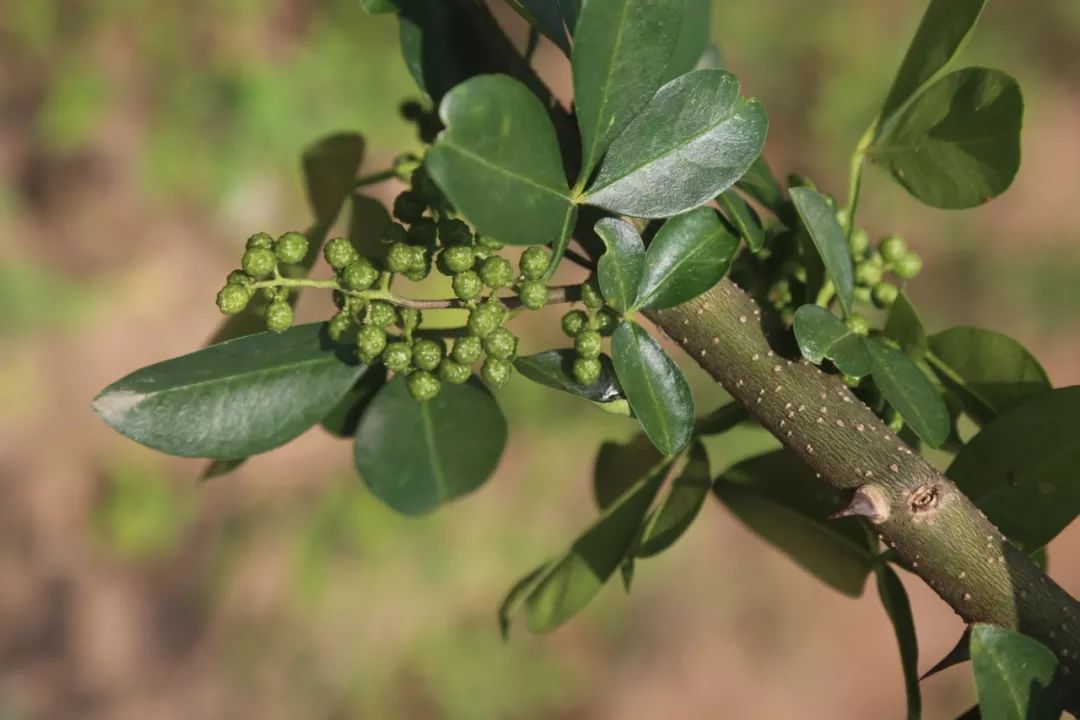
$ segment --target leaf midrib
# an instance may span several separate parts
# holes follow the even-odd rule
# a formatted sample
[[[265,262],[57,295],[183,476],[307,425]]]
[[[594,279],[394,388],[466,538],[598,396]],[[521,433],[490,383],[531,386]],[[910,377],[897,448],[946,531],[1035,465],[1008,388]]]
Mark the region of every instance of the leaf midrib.
[[[711,233],[688,252],[678,256],[676,262],[671,265],[669,270],[654,283],[652,289],[642,297],[643,287],[639,286],[637,296],[633,302],[633,306],[629,312],[635,312],[640,309],[648,307],[647,303],[655,301],[657,296],[664,285],[673,275],[706,249],[706,245],[722,234],[723,229],[719,229]],[[642,285],[646,281],[646,276],[642,276]],[[648,254],[646,253],[646,265],[648,262]]]
[[[610,54],[608,58],[607,71],[601,88],[600,99],[596,115],[593,119],[593,140],[589,154],[582,166],[582,184],[587,178],[587,174],[591,172],[597,161],[597,154],[598,140],[600,136],[600,119],[608,103],[608,93],[611,80],[613,74],[614,60],[618,53],[626,25],[625,20],[630,0],[625,0],[622,4],[617,25],[615,40]]]
[[[527,176],[521,175],[493,162],[482,155],[478,154],[451,140],[444,140],[440,145],[446,149],[457,152],[463,156],[476,162],[486,168],[529,185],[570,203],[569,189],[565,194],[560,190],[543,184]]]

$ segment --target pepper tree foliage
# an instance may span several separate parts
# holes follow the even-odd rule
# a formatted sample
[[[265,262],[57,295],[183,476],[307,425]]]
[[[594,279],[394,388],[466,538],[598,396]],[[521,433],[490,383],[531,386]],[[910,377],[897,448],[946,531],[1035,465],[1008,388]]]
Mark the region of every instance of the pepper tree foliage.
[[[390,508],[406,514],[424,514],[479,488],[494,471],[507,439],[507,426],[494,394],[514,373],[640,422],[642,433],[626,444],[604,443],[597,454],[594,480],[599,516],[563,553],[542,563],[513,586],[498,611],[503,633],[518,611],[533,632],[551,631],[582,609],[619,569],[628,589],[636,561],[665,551],[690,527],[709,493],[816,576],[845,594],[858,595],[872,572],[900,644],[910,717],[920,716],[916,642],[909,603],[891,563],[863,519],[828,520],[844,505],[835,492],[813,480],[792,452],[780,449],[716,473],[700,440],[752,420],[734,403],[698,416],[683,374],[640,314],[685,303],[730,276],[794,337],[805,359],[836,375],[906,440],[953,454],[948,474],[1011,540],[1046,565],[1045,545],[1078,514],[1080,485],[1059,482],[1080,458],[1074,434],[1080,423],[1080,389],[1053,389],[1036,359],[1014,340],[993,331],[963,326],[928,335],[905,289],[923,263],[896,234],[875,240],[856,221],[863,165],[873,163],[916,198],[933,207],[959,209],[981,205],[1007,189],[1018,169],[1023,103],[1016,80],[996,69],[944,70],[967,41],[986,0],[931,0],[881,109],[852,154],[849,190],[843,205],[800,175],[779,183],[761,155],[768,124],[762,105],[741,95],[738,82],[708,45],[709,0],[506,0],[531,26],[528,46],[519,53],[481,3],[470,0],[362,0],[370,13],[399,13],[403,56],[427,101],[402,107],[426,145],[422,156],[401,155],[389,169],[360,176],[365,142],[350,132],[323,139],[304,153],[303,167],[314,218],[305,232],[255,233],[216,299],[229,318],[208,348],[136,371],[103,390],[93,407],[116,431],[164,453],[213,459],[209,474],[222,474],[318,425],[353,442],[356,468],[367,487]],[[932,672],[970,658],[984,718],[1057,717],[1069,684],[1053,652],[1029,637],[1002,628],[976,624]],[[508,320],[556,304],[574,305],[560,318],[568,346],[522,357]],[[570,57],[573,74],[573,112],[558,104],[529,64],[541,35]],[[327,323],[293,326],[293,305],[303,289],[330,291],[339,310]],[[434,274],[448,276],[454,297],[431,301],[407,296],[407,287]],[[362,193],[366,186],[396,178],[408,184],[389,211]],[[566,262],[588,270],[584,282],[556,285],[553,277]],[[326,240],[341,212],[350,215],[347,235]],[[957,429],[963,415],[981,429],[967,442]],[[325,280],[310,277],[320,252],[330,268]],[[460,322],[446,323],[446,309],[458,310]]]

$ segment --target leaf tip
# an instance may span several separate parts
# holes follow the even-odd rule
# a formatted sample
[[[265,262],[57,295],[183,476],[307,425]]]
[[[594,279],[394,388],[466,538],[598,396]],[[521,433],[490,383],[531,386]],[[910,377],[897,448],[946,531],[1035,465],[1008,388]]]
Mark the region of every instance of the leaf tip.
[[[112,427],[117,427],[122,424],[127,415],[145,399],[147,395],[127,390],[112,390],[106,389],[92,401],[91,408],[99,417]]]

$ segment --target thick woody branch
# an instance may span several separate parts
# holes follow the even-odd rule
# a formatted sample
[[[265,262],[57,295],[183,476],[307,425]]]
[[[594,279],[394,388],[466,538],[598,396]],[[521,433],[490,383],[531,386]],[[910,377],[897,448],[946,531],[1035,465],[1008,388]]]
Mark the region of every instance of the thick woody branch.
[[[765,427],[796,453],[831,486],[853,491],[848,513],[864,516],[907,568],[924,579],[967,623],[990,623],[1020,631],[1041,641],[1055,652],[1073,685],[1080,676],[1080,604],[1014,547],[971,501],[952,483],[888,429],[838,378],[799,358],[786,331],[769,332],[754,301],[728,279],[684,306],[649,313],[649,317],[703,367]],[[1080,691],[1073,689],[1072,706],[1080,706]]]

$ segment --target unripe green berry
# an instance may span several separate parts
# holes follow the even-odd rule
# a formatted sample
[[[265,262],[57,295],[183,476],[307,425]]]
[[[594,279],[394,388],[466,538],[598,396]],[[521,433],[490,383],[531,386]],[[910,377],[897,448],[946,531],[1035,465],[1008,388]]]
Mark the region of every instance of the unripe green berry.
[[[505,287],[511,283],[513,276],[513,271],[511,263],[505,258],[500,256],[493,256],[483,261],[480,267],[479,272],[480,277],[484,284],[495,290]]]
[[[569,337],[574,338],[588,326],[589,320],[587,315],[582,310],[572,310],[563,315],[561,322],[561,326],[564,333]]]
[[[372,325],[362,325],[358,331],[357,338],[358,355],[362,361],[371,365],[387,347],[387,339],[386,332],[380,327]]]
[[[398,223],[390,223],[383,232],[382,238],[384,243],[391,244],[401,242],[405,242],[407,238],[407,229],[402,225]]]
[[[237,314],[245,309],[250,299],[250,294],[247,289],[237,284],[228,284],[218,292],[216,300],[219,310],[223,313],[230,315]]]
[[[405,273],[411,268],[413,258],[412,249],[407,243],[399,242],[390,246],[387,252],[386,259],[386,266],[389,271],[393,273]]]
[[[604,304],[604,299],[599,287],[597,280],[595,278],[591,278],[582,285],[582,301],[585,306],[590,309],[600,309]]]
[[[602,349],[602,338],[598,331],[592,330],[586,330],[578,335],[575,339],[575,350],[580,357],[591,359],[595,359],[599,357]]]
[[[335,314],[328,323],[328,333],[331,339],[335,341],[340,341],[353,323],[353,319],[348,312],[344,311]]]
[[[871,261],[866,261],[856,265],[855,270],[855,279],[857,284],[865,286],[874,286],[881,282],[883,274],[883,270],[881,266]]]
[[[532,310],[538,310],[544,307],[547,302],[547,287],[543,280],[527,280],[522,282],[518,290],[523,306]]]
[[[262,288],[262,293],[265,299],[269,302],[277,300],[288,301],[290,294],[290,289],[282,286],[280,287],[266,287]]]
[[[862,379],[858,377],[845,374],[841,376],[842,382],[848,387],[854,389],[858,388],[861,385]]]
[[[419,196],[409,191],[405,191],[398,195],[395,199],[393,207],[393,216],[402,222],[411,224],[417,222],[422,218],[427,206]]]
[[[596,315],[592,324],[599,333],[603,336],[608,336],[612,334],[618,325],[618,319],[611,313],[602,309]]]
[[[869,323],[865,317],[855,312],[847,321],[847,326],[854,334],[864,336],[868,335],[869,331]]]
[[[599,360],[594,358],[587,358],[579,357],[573,362],[572,371],[574,378],[579,384],[588,386],[596,383],[599,379],[601,372],[601,364]]]
[[[293,323],[293,311],[288,302],[281,300],[275,300],[267,306],[265,319],[268,330],[275,333],[281,333],[289,329]]]
[[[482,248],[495,251],[502,250],[504,246],[504,244],[495,239],[490,236],[482,235],[477,235],[475,241],[478,246]]]
[[[531,246],[522,253],[519,264],[522,275],[527,279],[532,280],[540,279],[546,271],[550,260],[550,255],[546,248],[539,246]]]
[[[263,279],[271,274],[277,265],[277,259],[273,251],[265,248],[254,248],[245,251],[243,255],[241,264],[245,273],[255,279]]]
[[[471,246],[473,240],[473,236],[472,232],[467,224],[459,219],[448,218],[439,221],[437,226],[439,239],[444,247]]]
[[[467,382],[472,373],[469,365],[462,364],[448,359],[444,359],[439,366],[439,375],[443,380],[452,384],[461,384]]]
[[[303,261],[307,253],[309,244],[307,238],[301,233],[293,231],[284,234],[278,238],[274,245],[274,251],[279,261],[285,264],[297,264]]]
[[[366,258],[360,258],[345,267],[341,274],[341,278],[342,282],[347,288],[358,291],[363,291],[368,289],[375,283],[378,278],[378,272]]]
[[[436,243],[437,233],[437,227],[434,221],[430,218],[422,218],[412,224],[407,233],[407,240],[410,244],[434,247]]]
[[[272,249],[273,245],[273,238],[268,233],[260,232],[252,235],[246,242],[246,249]]]
[[[864,228],[859,228],[853,231],[849,239],[849,245],[852,253],[856,258],[860,258],[866,253],[870,246],[870,236]]]
[[[922,268],[922,260],[918,255],[909,252],[897,261],[894,265],[894,272],[900,279],[909,280],[918,275]]]
[[[900,433],[904,426],[904,421],[901,415],[895,409],[890,407],[887,413],[887,420],[886,424],[889,430],[894,433]]]
[[[509,381],[512,371],[512,364],[509,360],[492,357],[488,357],[485,361],[482,367],[482,375],[485,381],[496,388],[501,388]]]
[[[467,366],[473,365],[480,359],[482,352],[482,341],[480,337],[474,336],[458,337],[454,343],[453,349],[451,354],[454,361]]]
[[[503,318],[501,308],[493,304],[485,303],[473,309],[470,313],[467,324],[468,328],[472,334],[478,337],[483,338],[490,334],[502,325]]]
[[[896,300],[899,294],[898,288],[890,282],[881,282],[872,289],[872,297],[874,304],[880,308],[886,308],[892,305]]]
[[[241,270],[234,270],[227,275],[226,284],[232,286],[237,286],[245,289],[250,297],[254,292],[252,285],[256,281]]]
[[[412,174],[410,180],[413,193],[425,204],[429,207],[435,207],[441,205],[444,199],[439,188],[428,174],[424,167],[420,165]]]
[[[419,282],[427,278],[431,270],[431,265],[425,257],[425,261],[421,264],[415,265],[405,272],[404,276],[412,282]]]
[[[385,328],[396,323],[398,319],[396,311],[394,307],[388,303],[381,301],[373,301],[368,304],[365,319],[365,323],[379,328]]]
[[[439,264],[441,269],[446,273],[452,275],[470,270],[474,266],[476,258],[472,248],[468,246],[456,245],[442,250],[439,257]]]
[[[432,371],[437,368],[444,355],[444,350],[441,343],[428,339],[415,341],[412,351],[412,359],[415,366],[421,370]]]
[[[352,244],[345,238],[339,237],[330,240],[325,246],[323,251],[324,257],[329,265],[336,271],[340,271],[356,260],[359,256]]]
[[[433,399],[439,392],[441,388],[441,384],[438,378],[430,372],[421,370],[417,370],[408,376],[408,388],[413,398],[421,402]]]
[[[509,359],[513,357],[517,347],[517,339],[512,332],[504,327],[497,327],[483,339],[483,347],[485,352],[489,357],[493,357],[501,359]]]
[[[853,291],[853,297],[856,303],[867,304],[872,303],[872,295],[870,287],[860,286],[856,286]]]
[[[398,373],[402,373],[409,369],[412,363],[413,349],[411,345],[405,342],[396,342],[388,345],[383,353],[383,361],[387,368],[392,371]]]
[[[879,251],[883,259],[888,263],[896,263],[907,254],[907,246],[905,241],[900,237],[896,235],[892,235],[885,238],[880,242]]]
[[[479,275],[475,271],[469,270],[453,276],[452,287],[455,294],[459,299],[467,301],[475,299],[481,294],[483,287],[483,283]]]
[[[409,262],[409,270],[421,270],[427,267],[429,257],[427,248],[420,246],[409,246],[410,255]]]

